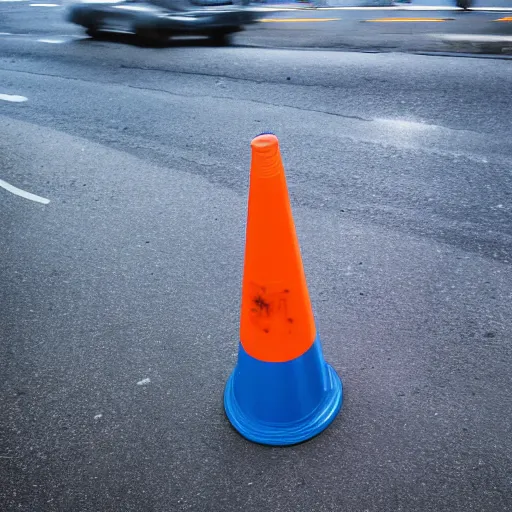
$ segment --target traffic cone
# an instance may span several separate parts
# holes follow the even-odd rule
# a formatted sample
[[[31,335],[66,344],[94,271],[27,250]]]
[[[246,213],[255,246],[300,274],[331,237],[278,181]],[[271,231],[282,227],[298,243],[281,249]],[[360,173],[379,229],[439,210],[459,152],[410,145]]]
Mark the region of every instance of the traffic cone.
[[[237,364],[226,385],[224,396],[224,405],[227,416],[236,430],[248,440],[267,445],[291,445],[307,440],[323,431],[335,418],[342,405],[342,383],[335,371],[325,362],[313,315],[288,195],[286,180],[277,137],[272,134],[262,134],[251,141],[252,153],[241,310],[240,340]]]

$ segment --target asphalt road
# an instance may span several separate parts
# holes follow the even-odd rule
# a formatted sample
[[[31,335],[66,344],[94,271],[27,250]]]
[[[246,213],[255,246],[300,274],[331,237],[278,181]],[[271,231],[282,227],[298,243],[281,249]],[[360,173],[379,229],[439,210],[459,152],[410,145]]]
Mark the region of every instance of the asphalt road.
[[[142,48],[126,42],[63,38],[74,32],[53,14],[21,4],[3,4],[0,31],[16,33],[0,39],[0,180],[50,201],[46,205],[0,189],[0,511],[201,511],[508,512],[512,507],[511,389],[512,193],[510,126],[511,62],[506,59],[376,53],[244,48],[214,48],[192,43],[161,49]],[[236,359],[244,235],[251,137],[272,129],[280,139],[299,239],[325,357],[343,378],[345,399],[342,411],[328,430],[305,444],[286,448],[267,448],[247,442],[232,429],[223,412],[222,392]],[[52,20],[46,36],[32,30],[38,19],[33,12]],[[61,37],[62,44],[42,42]]]
[[[327,49],[337,50],[411,52],[424,53],[428,52],[447,53],[451,52],[489,54],[507,56],[512,55],[512,12],[444,10],[423,10],[419,7],[409,9],[369,10],[341,10],[329,9],[307,10],[297,13],[283,12],[268,16],[257,26],[238,36],[235,40],[236,44],[253,47]]]

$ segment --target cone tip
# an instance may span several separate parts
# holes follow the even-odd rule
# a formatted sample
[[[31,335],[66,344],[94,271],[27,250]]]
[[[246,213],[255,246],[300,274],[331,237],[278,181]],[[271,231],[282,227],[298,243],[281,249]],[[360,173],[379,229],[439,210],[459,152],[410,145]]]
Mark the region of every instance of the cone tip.
[[[264,153],[275,149],[278,144],[278,139],[274,133],[270,132],[262,132],[252,140],[251,145],[254,151],[260,152]]]

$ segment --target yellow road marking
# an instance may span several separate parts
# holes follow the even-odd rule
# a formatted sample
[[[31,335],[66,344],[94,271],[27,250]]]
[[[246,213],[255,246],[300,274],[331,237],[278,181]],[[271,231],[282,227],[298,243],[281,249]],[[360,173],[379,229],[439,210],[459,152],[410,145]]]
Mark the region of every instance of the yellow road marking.
[[[501,18],[494,21],[507,22],[512,22],[512,17],[505,17]]]
[[[342,18],[268,18],[259,20],[264,23],[281,23],[302,22],[323,22],[340,20]]]
[[[365,21],[372,22],[442,22],[447,21],[452,19],[450,18],[378,18]]]

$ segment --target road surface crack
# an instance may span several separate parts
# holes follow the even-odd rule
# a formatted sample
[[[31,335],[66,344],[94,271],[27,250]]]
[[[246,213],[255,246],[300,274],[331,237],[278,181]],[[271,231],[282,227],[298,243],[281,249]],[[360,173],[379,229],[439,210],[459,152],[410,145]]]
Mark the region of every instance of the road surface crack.
[[[3,71],[33,75],[53,78],[57,78],[82,82],[114,86],[124,86],[133,89],[144,90],[163,93],[178,97],[191,98],[200,98],[223,99],[235,101],[248,102],[270,106],[289,108],[306,112],[310,112],[365,122],[371,122],[374,120],[355,115],[344,114],[286,104],[269,102],[265,101],[246,98],[238,98],[230,96],[186,94],[182,94],[159,88],[153,88],[145,86],[139,86],[114,82],[108,82],[96,80],[89,80],[82,78],[72,77],[55,74],[38,72],[23,70],[16,70],[0,68]],[[262,81],[239,78],[234,78],[222,75],[215,75],[199,73],[177,72],[173,72],[154,68],[120,66],[129,69],[150,70],[178,74],[205,76],[211,78],[222,78],[235,81],[247,81],[261,84],[270,83],[278,84],[279,82]],[[326,87],[320,84],[314,85],[294,84],[303,87]]]
[[[317,113],[342,118],[361,121],[364,122],[373,122],[373,119],[365,118],[355,115],[351,115],[332,112],[299,106],[280,103],[276,103],[248,98],[238,98],[230,96],[210,95],[191,95],[181,94],[158,88],[153,88],[144,86],[126,85],[130,88],[165,93],[174,96],[192,98],[203,98],[220,99],[252,103],[268,106],[287,108],[307,112]]]

